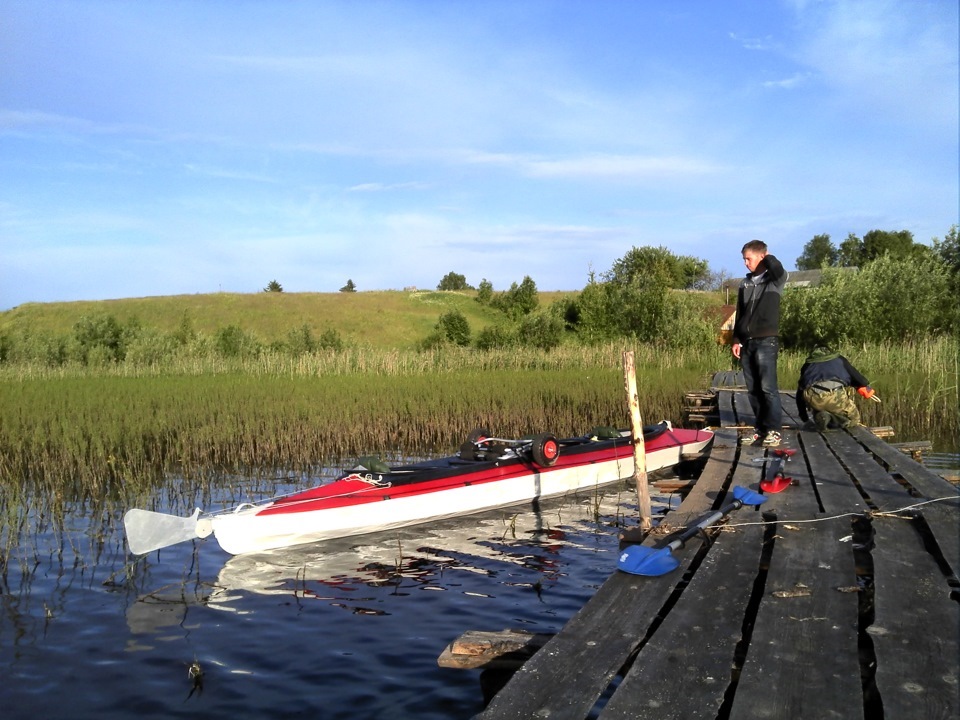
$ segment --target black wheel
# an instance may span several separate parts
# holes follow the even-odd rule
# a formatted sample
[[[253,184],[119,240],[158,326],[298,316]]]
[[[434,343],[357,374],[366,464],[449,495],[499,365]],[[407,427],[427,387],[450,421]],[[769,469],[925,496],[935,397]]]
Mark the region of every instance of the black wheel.
[[[467,438],[467,442],[476,444],[486,440],[492,434],[487,428],[477,428],[470,432]]]
[[[531,446],[531,454],[533,459],[536,464],[542,467],[549,467],[555,465],[560,453],[560,447],[556,437],[548,433],[544,433],[536,436],[532,439]]]

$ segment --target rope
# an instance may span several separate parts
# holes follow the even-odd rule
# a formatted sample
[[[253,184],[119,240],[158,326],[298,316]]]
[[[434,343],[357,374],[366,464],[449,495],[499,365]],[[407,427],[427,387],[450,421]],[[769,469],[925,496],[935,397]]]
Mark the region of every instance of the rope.
[[[821,518],[801,519],[785,519],[777,518],[776,523],[790,523],[794,524],[823,522],[848,517],[866,516],[870,518],[879,517],[895,517],[901,519],[912,519],[908,517],[905,518],[897,514],[932,503],[960,499],[960,495],[927,500],[903,507],[896,510],[886,511],[870,511],[845,513]],[[730,523],[720,526],[720,530],[732,529],[738,527],[743,527],[768,524],[772,521],[760,521],[762,522]]]

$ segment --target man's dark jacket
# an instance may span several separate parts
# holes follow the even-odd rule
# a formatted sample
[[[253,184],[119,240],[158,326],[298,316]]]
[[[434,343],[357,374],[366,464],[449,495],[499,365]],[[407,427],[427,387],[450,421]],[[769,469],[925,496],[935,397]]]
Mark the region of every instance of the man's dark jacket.
[[[783,289],[787,279],[787,273],[778,259],[771,254],[767,254],[756,272],[749,273],[741,283],[738,292],[736,316],[732,342],[743,344],[753,338],[776,337],[779,333],[780,303]]]

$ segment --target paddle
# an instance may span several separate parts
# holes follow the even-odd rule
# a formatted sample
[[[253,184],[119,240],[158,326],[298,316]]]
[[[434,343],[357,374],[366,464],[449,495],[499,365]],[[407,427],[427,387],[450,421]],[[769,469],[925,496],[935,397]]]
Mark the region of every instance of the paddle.
[[[618,558],[618,569],[628,573],[645,576],[660,576],[668,573],[679,567],[680,561],[673,557],[672,552],[684,546],[687,541],[731,512],[745,505],[760,506],[767,498],[746,488],[738,486],[733,489],[734,501],[714,512],[685,530],[674,540],[664,547],[656,548],[640,545],[633,545],[625,548]]]
[[[777,457],[770,462],[765,471],[763,479],[759,483],[760,489],[767,493],[774,494],[781,492],[791,485],[792,478],[783,476],[782,471],[784,461],[782,457]]]
[[[212,525],[209,519],[199,520],[200,511],[198,507],[192,515],[186,518],[167,514],[137,509],[128,510],[123,518],[128,545],[133,554],[142,555],[158,549],[196,538],[207,537],[212,531]]]

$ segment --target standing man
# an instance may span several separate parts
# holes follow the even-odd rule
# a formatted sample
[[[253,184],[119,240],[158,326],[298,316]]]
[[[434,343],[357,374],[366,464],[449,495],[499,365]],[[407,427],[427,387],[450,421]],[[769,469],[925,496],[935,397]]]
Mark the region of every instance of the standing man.
[[[777,373],[780,302],[787,275],[780,261],[767,251],[767,245],[759,240],[752,240],[742,247],[742,257],[748,273],[739,286],[732,350],[733,356],[741,362],[750,403],[756,417],[756,430],[751,443],[762,442],[763,447],[778,447],[781,441],[782,413]]]

